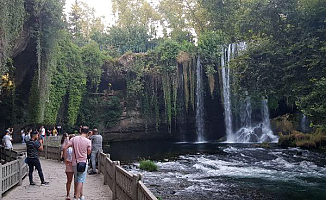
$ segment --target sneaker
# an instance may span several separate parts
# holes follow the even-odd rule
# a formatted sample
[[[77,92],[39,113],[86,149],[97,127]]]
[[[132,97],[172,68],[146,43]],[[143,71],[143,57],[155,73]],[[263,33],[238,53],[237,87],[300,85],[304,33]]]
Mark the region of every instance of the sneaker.
[[[97,172],[92,171],[88,174],[91,175],[97,174]]]
[[[43,185],[49,185],[49,182],[43,181],[45,182],[40,183]]]
[[[31,182],[30,185],[36,185],[35,182]]]
[[[82,200],[85,200],[85,196],[82,196],[78,199]]]

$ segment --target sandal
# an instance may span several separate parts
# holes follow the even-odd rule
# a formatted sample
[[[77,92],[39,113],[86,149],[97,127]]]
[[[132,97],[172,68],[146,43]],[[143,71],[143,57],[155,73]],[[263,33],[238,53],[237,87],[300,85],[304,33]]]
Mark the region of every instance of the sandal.
[[[70,197],[68,196],[67,195],[66,200],[70,200]]]

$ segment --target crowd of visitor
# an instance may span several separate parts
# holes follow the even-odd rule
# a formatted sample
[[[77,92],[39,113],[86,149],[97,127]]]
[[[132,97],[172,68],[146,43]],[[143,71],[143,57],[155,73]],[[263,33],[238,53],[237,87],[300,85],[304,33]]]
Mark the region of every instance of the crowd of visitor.
[[[67,179],[66,186],[66,200],[70,200],[70,190],[73,178],[74,180],[74,199],[79,200],[85,199],[83,191],[83,184],[85,183],[87,171],[91,175],[98,173],[96,169],[97,157],[100,151],[102,153],[102,143],[103,139],[96,128],[91,130],[86,126],[81,126],[79,130],[79,134],[71,134],[63,133],[61,140],[61,156],[66,166],[65,171]],[[37,130],[33,130],[30,128],[26,129],[21,129],[20,133],[21,135],[22,144],[26,144],[27,153],[27,157],[25,161],[29,167],[29,182],[31,186],[35,185],[33,178],[33,171],[36,169],[40,178],[42,185],[47,185],[50,183],[45,180],[42,170],[41,163],[38,157],[38,151],[43,151],[43,144],[47,136],[58,136],[58,132],[55,126],[52,130],[46,130],[44,126],[42,126]],[[13,128],[8,128],[5,133],[5,135],[2,140],[3,146],[7,149],[13,149],[12,143],[13,137]],[[88,167],[92,168],[88,171]]]

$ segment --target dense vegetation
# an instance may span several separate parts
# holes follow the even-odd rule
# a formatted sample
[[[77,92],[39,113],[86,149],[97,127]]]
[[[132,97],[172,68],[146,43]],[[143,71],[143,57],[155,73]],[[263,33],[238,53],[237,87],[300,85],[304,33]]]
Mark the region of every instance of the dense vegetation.
[[[144,0],[113,0],[113,8],[118,17],[117,24],[106,29],[100,17],[96,17],[93,9],[81,1],[76,1],[67,17],[63,14],[64,0],[1,0],[0,17],[1,52],[0,57],[1,90],[0,103],[2,114],[1,123],[5,126],[16,124],[22,125],[44,123],[49,125],[62,124],[72,128],[81,123],[88,123],[94,127],[109,128],[115,125],[124,109],[122,103],[129,109],[139,108],[148,123],[154,123],[157,131],[163,123],[171,131],[180,113],[193,111],[195,107],[195,74],[196,56],[200,56],[208,81],[209,92],[212,98],[221,98],[219,78],[221,47],[226,44],[244,42],[248,44],[247,50],[232,62],[235,78],[234,85],[239,95],[249,91],[253,97],[268,96],[270,109],[280,109],[282,102],[293,111],[301,111],[309,116],[315,126],[326,126],[326,83],[326,0],[162,0],[155,6]],[[14,51],[25,24],[30,28],[30,43],[35,45],[36,59],[27,95],[23,95],[18,88],[15,71],[18,68]],[[120,85],[111,85],[116,79],[122,79],[126,84],[125,92],[120,92],[116,88]],[[102,81],[108,76],[110,80]]]

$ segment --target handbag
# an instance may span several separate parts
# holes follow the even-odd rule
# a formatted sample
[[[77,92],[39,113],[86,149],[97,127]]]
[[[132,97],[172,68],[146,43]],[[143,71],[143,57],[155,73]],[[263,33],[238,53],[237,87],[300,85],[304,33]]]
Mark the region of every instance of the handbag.
[[[77,166],[77,172],[81,172],[81,173],[85,172],[86,168],[86,162],[78,162],[77,159],[75,151],[75,148],[73,144],[74,155],[76,160]]]

